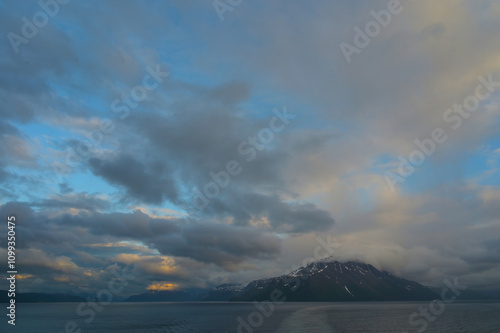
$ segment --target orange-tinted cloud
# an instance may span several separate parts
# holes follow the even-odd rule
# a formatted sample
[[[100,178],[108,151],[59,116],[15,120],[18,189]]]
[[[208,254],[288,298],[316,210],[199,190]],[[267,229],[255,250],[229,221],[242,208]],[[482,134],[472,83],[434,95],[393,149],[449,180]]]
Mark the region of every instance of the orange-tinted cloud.
[[[162,282],[151,283],[146,289],[148,290],[155,291],[168,291],[177,290],[179,287],[179,285],[174,283]]]

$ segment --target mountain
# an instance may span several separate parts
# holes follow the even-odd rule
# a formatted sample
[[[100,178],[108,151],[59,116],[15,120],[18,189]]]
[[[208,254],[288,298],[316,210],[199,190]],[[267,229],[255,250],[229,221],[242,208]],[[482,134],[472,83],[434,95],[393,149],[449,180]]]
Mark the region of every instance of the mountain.
[[[439,297],[436,293],[418,283],[397,277],[387,272],[378,270],[371,265],[357,262],[319,261],[300,268],[286,275],[272,278],[252,281],[237,295],[231,298],[232,301],[260,301],[269,300],[271,293],[274,289],[280,290],[287,301],[301,302],[330,301],[418,301],[431,300]]]
[[[170,291],[148,291],[147,293],[136,295],[131,296],[125,299],[124,302],[174,302],[193,301],[197,300],[198,295],[204,291],[201,289],[186,289],[188,290]]]
[[[241,284],[233,283],[224,284],[214,287],[208,291],[198,296],[198,300],[203,301],[227,301],[236,296],[245,288]]]
[[[284,297],[286,301],[300,302],[333,301],[424,301],[439,298],[439,295],[430,289],[415,282],[403,279],[384,271],[380,271],[371,265],[358,262],[344,262],[323,260],[309,264],[283,276],[252,281],[245,287],[239,284],[223,284],[204,291],[190,289],[183,291],[150,291],[146,293],[129,297],[124,301],[131,302],[158,302],[191,301],[260,301],[269,300],[273,290],[277,289],[283,293],[280,299]]]
[[[66,294],[57,294],[35,293],[16,293],[16,298],[15,296],[16,303],[25,303],[48,302],[82,302],[86,301],[85,299],[77,296]],[[8,303],[10,300],[8,296],[8,291],[4,290],[0,290],[0,303]]]

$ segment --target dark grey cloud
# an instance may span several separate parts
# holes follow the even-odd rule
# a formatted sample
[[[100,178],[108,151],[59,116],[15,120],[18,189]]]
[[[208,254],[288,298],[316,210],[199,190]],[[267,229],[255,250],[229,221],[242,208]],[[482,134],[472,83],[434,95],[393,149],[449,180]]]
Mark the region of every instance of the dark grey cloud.
[[[154,218],[139,211],[131,213],[102,213],[86,210],[77,210],[70,215],[57,211],[68,207],[59,201],[65,201],[60,198],[55,204],[41,205],[32,203],[10,202],[0,206],[0,215],[5,216],[14,214],[17,219],[16,232],[19,238],[16,246],[19,265],[23,267],[23,275],[34,275],[20,282],[19,289],[23,291],[39,291],[42,285],[46,292],[95,292],[104,284],[109,277],[106,272],[116,265],[133,265],[137,271],[134,281],[124,293],[130,294],[143,292],[148,285],[155,281],[174,281],[184,286],[205,286],[211,282],[213,272],[217,273],[234,271],[247,261],[271,258],[279,254],[281,247],[281,240],[273,234],[251,228],[217,223],[213,221],[208,221],[186,224],[186,220],[174,218]],[[0,242],[0,252],[5,250],[6,244],[3,238]],[[6,227],[2,225],[0,232],[6,232]]]
[[[18,54],[14,51],[6,34],[12,32],[22,36],[21,28],[24,24],[22,17],[31,18],[40,8],[36,2],[20,5],[12,2],[7,5],[8,11],[2,10],[0,14],[0,28],[4,37],[0,51],[0,69],[3,73],[0,77],[0,114],[3,119],[11,119],[25,123],[33,121],[36,117],[40,117],[49,112],[47,105],[55,106],[54,102],[60,100],[49,82],[56,77],[71,82],[69,68],[75,64],[76,56],[66,33],[54,27],[54,23],[60,23],[61,12],[51,19],[51,23],[39,29],[34,37],[29,39],[28,44],[20,44]]]
[[[124,187],[129,197],[133,199],[135,198],[147,203],[160,204],[167,200],[177,202],[177,191],[175,183],[172,177],[172,171],[168,165],[163,161],[159,160],[146,162],[138,160],[128,154],[124,154],[110,160],[106,160],[95,158],[89,159],[89,164],[91,169],[94,174],[103,178],[112,184]]]
[[[0,134],[2,135],[6,134],[11,135],[18,135],[20,134],[17,128],[12,125],[7,121],[2,120],[1,122],[0,120]]]
[[[269,233],[249,228],[216,223],[207,221],[183,225],[186,221],[182,219],[165,219],[151,218],[138,210],[133,213],[89,214],[81,214],[76,216],[66,215],[55,223],[63,225],[81,226],[85,225],[92,234],[98,236],[110,236],[116,239],[125,239],[139,241],[155,249],[159,250],[161,254],[190,258],[201,262],[217,264],[222,267],[229,268],[248,259],[276,255],[280,250],[281,241],[277,237]]]
[[[279,232],[301,233],[303,232],[328,230],[333,226],[335,222],[330,213],[319,208],[315,204],[297,202],[289,203],[285,202],[277,196],[273,195],[266,195],[255,193],[239,193],[231,190],[231,194],[225,195],[206,208],[207,213],[216,216],[233,216],[236,224],[245,225],[250,225],[252,220],[263,218],[268,218],[270,229]]]
[[[62,225],[70,225],[74,227],[84,224],[93,235],[107,235],[119,238],[122,237],[131,240],[146,240],[159,234],[163,235],[176,232],[179,227],[172,220],[160,219],[152,219],[147,215],[139,211],[131,213],[111,213],[107,214],[101,213],[84,213],[76,215],[65,215],[55,221]]]
[[[272,234],[260,231],[253,228],[243,227],[236,227],[231,225],[208,223],[202,223],[186,226],[180,235],[165,237],[153,238],[152,245],[162,253],[191,258],[206,263],[214,263],[228,270],[235,270],[235,265],[252,258],[269,258],[273,257],[279,253],[281,248],[281,240]]]
[[[220,101],[222,104],[233,105],[241,101],[247,100],[250,96],[250,90],[247,83],[242,82],[229,82],[227,83],[215,88],[208,91],[208,97],[213,100]]]
[[[36,158],[30,150],[28,140],[27,142],[27,137],[20,132],[17,127],[13,126],[9,121],[0,121],[0,168],[4,167],[8,165],[24,168],[32,168],[36,169],[38,166]]]
[[[270,111],[251,122],[245,115],[249,112],[239,105],[248,97],[249,89],[247,85],[239,82],[230,82],[213,88],[171,81],[170,98],[174,100],[166,110],[152,110],[131,113],[117,133],[117,138],[122,141],[120,151],[117,155],[92,157],[88,162],[91,171],[110,183],[125,189],[125,199],[157,205],[169,201],[188,211],[193,211],[192,200],[197,188],[203,191],[204,186],[213,181],[210,174],[225,170],[228,161],[236,160],[243,166],[243,172],[232,178],[228,187],[221,189],[220,193],[205,210],[196,212],[199,218],[221,219],[230,216],[235,218],[235,223],[247,227],[252,219],[269,218],[271,228],[284,232],[307,232],[313,230],[327,230],[334,222],[330,214],[312,204],[302,203],[285,204],[283,194],[299,199],[288,187],[284,172],[296,153],[301,154],[303,150],[287,143],[287,139],[293,138],[293,127],[277,134],[273,141],[248,162],[239,151],[239,146],[251,136],[255,136],[260,130],[269,126],[269,120],[276,115]],[[312,135],[301,135],[297,143],[313,140],[309,145],[327,140],[327,136],[312,140]],[[196,93],[197,99],[193,100],[191,93]]]
[[[70,193],[74,191],[74,189],[70,187],[67,183],[59,183],[60,193],[65,194],[66,194]]]
[[[82,256],[81,252],[89,252],[88,245],[99,243],[127,241],[136,242],[147,245],[151,250],[157,250],[163,255],[188,258],[199,262],[208,264],[212,263],[231,271],[239,264],[247,260],[272,257],[280,253],[281,247],[281,240],[271,233],[252,228],[218,223],[211,221],[200,221],[196,223],[187,223],[182,219],[174,218],[170,219],[154,218],[137,210],[132,213],[104,213],[81,211],[76,214],[60,214],[52,217],[44,213],[36,213],[31,209],[29,204],[11,202],[0,207],[0,213],[4,215],[15,213],[18,220],[19,244],[19,248],[24,250],[41,248],[58,254],[66,253],[68,257]],[[90,251],[97,255],[100,251]]]
[[[14,215],[20,220],[26,221],[30,221],[32,219],[34,212],[28,203],[16,202],[6,202],[0,206],[0,212],[1,216],[5,216]]]
[[[329,213],[311,204],[286,204],[279,194],[292,194],[288,189],[287,180],[283,176],[288,164],[294,157],[288,150],[288,145],[279,146],[289,135],[283,133],[283,138],[277,138],[273,146],[259,152],[254,160],[247,162],[237,149],[241,143],[264,127],[265,123],[247,123],[230,113],[209,110],[191,113],[191,117],[184,116],[185,120],[178,126],[179,121],[173,122],[162,116],[152,114],[139,119],[139,130],[147,137],[150,144],[146,146],[157,156],[164,156],[176,162],[184,185],[188,188],[203,190],[204,186],[214,180],[208,174],[224,170],[228,161],[235,160],[242,164],[243,172],[232,178],[229,185],[221,190],[219,195],[209,203],[207,208],[197,213],[206,214],[212,218],[219,218],[225,216],[233,216],[238,224],[248,225],[252,218],[269,217],[272,228],[277,228],[283,232],[305,232],[313,230],[325,230],[331,227],[334,221]],[[193,210],[192,199],[196,192],[189,192],[183,198],[183,206],[189,211]],[[249,134],[242,136],[242,132]]]

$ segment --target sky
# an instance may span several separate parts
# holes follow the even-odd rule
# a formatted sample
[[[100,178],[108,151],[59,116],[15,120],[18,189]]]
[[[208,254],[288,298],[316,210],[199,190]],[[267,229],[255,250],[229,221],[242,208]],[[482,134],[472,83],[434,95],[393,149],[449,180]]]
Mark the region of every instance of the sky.
[[[1,223],[0,258],[7,258],[7,216],[16,215],[18,292],[92,293],[105,287],[117,269],[134,269],[135,278],[123,291],[124,296],[154,290],[205,288],[228,282],[247,283],[252,280],[287,273],[316,255],[315,249],[326,242],[336,243],[333,251],[320,253],[338,260],[358,260],[425,285],[441,287],[444,280],[457,277],[462,284],[475,289],[497,289],[500,276],[500,33],[500,2],[491,0],[291,1],[240,0],[128,1],[26,1],[0,0],[0,209]]]

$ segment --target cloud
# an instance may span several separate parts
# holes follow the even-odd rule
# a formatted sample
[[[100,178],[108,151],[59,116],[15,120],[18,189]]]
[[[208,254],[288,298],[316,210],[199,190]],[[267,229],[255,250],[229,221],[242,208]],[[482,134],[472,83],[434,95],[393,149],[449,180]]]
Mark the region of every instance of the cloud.
[[[16,230],[19,236],[18,253],[19,264],[25,273],[34,276],[20,288],[24,291],[36,289],[44,282],[48,290],[57,290],[63,285],[78,292],[94,290],[105,283],[109,275],[102,270],[117,264],[135,267],[140,276],[127,293],[141,292],[156,279],[156,281],[167,278],[173,283],[184,286],[206,286],[211,279],[210,272],[222,269],[228,272],[235,271],[245,266],[246,261],[268,259],[279,254],[281,247],[281,240],[273,234],[249,228],[211,222],[185,224],[184,220],[153,218],[139,211],[131,213],[99,213],[94,210],[83,210],[68,214],[52,214],[52,207],[41,207],[42,211],[38,212],[31,210],[27,204],[17,203],[9,203],[0,207],[0,211],[5,212],[16,211],[18,224]],[[2,247],[0,254],[6,252]]]
[[[329,212],[319,209],[315,204],[297,202],[289,203],[283,202],[278,196],[265,195],[254,193],[234,193],[216,201],[209,209],[215,216],[228,214],[234,218],[234,223],[240,225],[249,225],[251,220],[264,217],[268,219],[270,229],[279,232],[304,232],[324,230],[328,230],[334,225],[334,221]]]
[[[125,188],[129,197],[139,199],[144,203],[161,204],[166,198],[175,203],[177,196],[176,186],[171,176],[169,168],[164,162],[159,160],[145,163],[136,159],[129,155],[121,155],[111,160],[104,160],[92,157],[89,161],[90,167],[93,173],[104,178],[112,184],[121,186]]]
[[[84,193],[65,193],[65,195],[53,196],[49,199],[45,199],[41,201],[32,204],[33,207],[40,207],[63,210],[68,208],[72,208],[78,210],[89,210],[87,211],[103,210],[109,207],[109,202],[102,198]],[[62,185],[63,192],[67,192],[68,188],[63,186]]]
[[[149,290],[156,291],[170,291],[179,289],[179,285],[174,283],[164,282],[159,282],[151,284],[145,289]]]
[[[182,234],[171,237],[156,237],[152,239],[152,245],[162,253],[191,258],[203,262],[210,263],[214,263],[230,271],[237,269],[239,264],[251,258],[271,258],[280,252],[281,247],[281,243],[280,239],[272,234],[246,227],[238,227],[222,224],[212,224],[205,223],[187,226],[183,229]]]
[[[27,206],[17,205],[18,219],[24,221],[20,231],[24,231],[24,239],[20,241],[20,248],[36,248],[37,246],[68,251],[74,256],[76,248],[82,251],[89,251],[88,244],[107,244],[112,240],[111,244],[124,244],[116,242],[123,240],[130,242],[138,242],[164,255],[188,258],[205,263],[212,263],[220,266],[229,269],[242,262],[253,258],[271,257],[279,253],[281,240],[273,234],[247,227],[241,227],[207,221],[185,225],[183,219],[172,219],[152,218],[138,210],[132,213],[102,213],[84,210],[71,214],[61,214],[51,217],[41,213],[34,214]],[[149,259],[154,261],[159,258],[147,257],[138,257],[138,254],[126,254],[122,253],[115,254],[114,261],[130,264],[140,259]],[[11,211],[16,207],[12,202],[1,207],[2,211]],[[92,253],[105,253],[102,249],[108,247],[95,245],[90,248],[101,250]],[[145,252],[139,248],[129,246],[131,250]],[[20,207],[24,207],[28,215],[21,213]],[[52,246],[46,246],[50,242]]]

